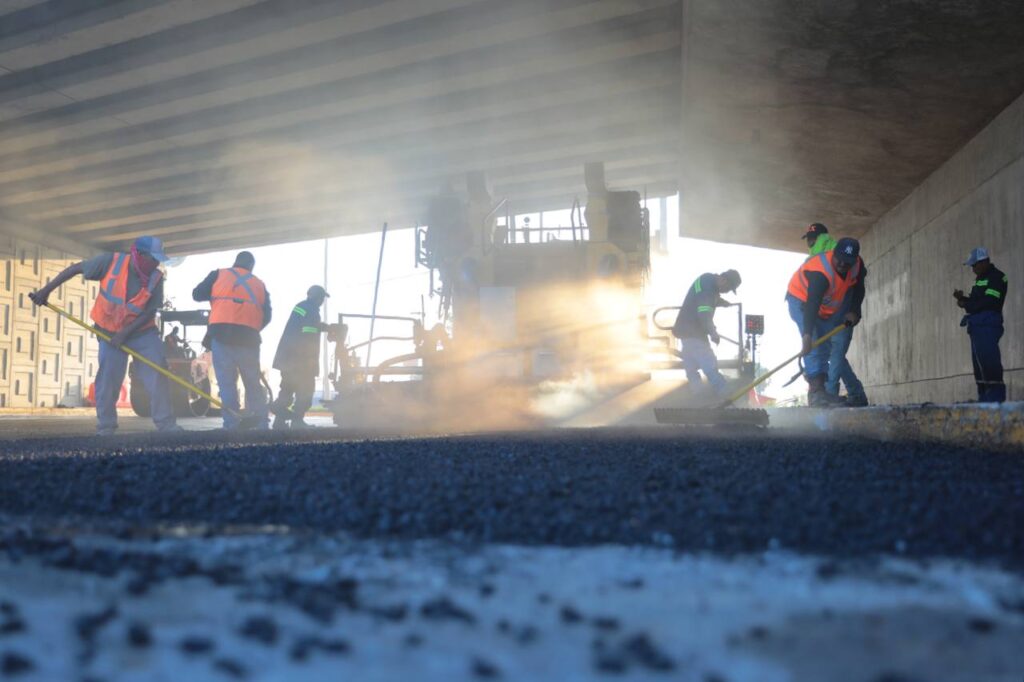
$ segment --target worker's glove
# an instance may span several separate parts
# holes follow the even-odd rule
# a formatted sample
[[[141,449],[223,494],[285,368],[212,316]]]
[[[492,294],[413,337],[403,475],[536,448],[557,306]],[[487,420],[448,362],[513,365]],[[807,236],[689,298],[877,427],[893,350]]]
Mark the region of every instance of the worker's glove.
[[[720,344],[721,339],[719,334],[715,330],[709,334],[710,341],[716,345],[716,346]]]
[[[50,288],[44,287],[36,291],[29,293],[29,298],[35,305],[40,306],[46,305],[48,302],[48,298],[51,292]]]
[[[853,312],[847,312],[844,318],[844,322],[847,327],[853,327],[857,325],[860,320],[860,316]]]
[[[804,334],[802,337],[802,341],[801,356],[806,356],[811,352],[812,346],[812,342],[810,334]]]
[[[127,340],[127,335],[124,331],[120,331],[111,336],[110,340],[108,343],[116,348],[119,348],[124,345]]]
[[[962,299],[964,297],[964,293],[963,290],[956,289],[953,293],[953,297],[958,300]]]

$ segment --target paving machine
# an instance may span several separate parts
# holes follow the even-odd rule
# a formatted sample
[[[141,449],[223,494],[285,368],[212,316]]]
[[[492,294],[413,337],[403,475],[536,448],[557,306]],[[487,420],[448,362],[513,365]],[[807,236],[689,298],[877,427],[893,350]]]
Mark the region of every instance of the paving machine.
[[[339,330],[332,379],[337,396],[327,403],[339,425],[383,424],[391,428],[402,423],[435,429],[478,428],[519,428],[545,422],[535,409],[535,397],[549,388],[575,382],[594,392],[611,391],[649,378],[646,362],[647,323],[642,306],[642,288],[650,269],[649,221],[638,191],[610,191],[605,184],[603,163],[585,164],[586,206],[574,201],[569,228],[517,225],[507,200],[493,201],[482,174],[469,174],[465,194],[445,189],[429,203],[428,226],[416,231],[416,264],[430,270],[430,295],[438,301],[438,325],[425,326],[425,317],[339,314],[338,329],[348,320],[365,317],[405,328],[400,338],[410,342],[408,351],[368,367],[360,362],[359,352],[376,340],[350,346]]]

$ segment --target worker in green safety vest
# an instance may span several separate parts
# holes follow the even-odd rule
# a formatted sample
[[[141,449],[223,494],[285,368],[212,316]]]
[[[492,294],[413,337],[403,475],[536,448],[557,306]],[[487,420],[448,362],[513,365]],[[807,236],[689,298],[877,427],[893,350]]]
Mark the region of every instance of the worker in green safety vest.
[[[320,334],[330,328],[321,322],[320,309],[329,294],[320,285],[314,285],[307,291],[307,297],[293,308],[278,346],[272,366],[281,373],[281,383],[277,398],[270,407],[275,416],[273,429],[308,427],[303,416],[312,405],[316,379],[319,374]]]

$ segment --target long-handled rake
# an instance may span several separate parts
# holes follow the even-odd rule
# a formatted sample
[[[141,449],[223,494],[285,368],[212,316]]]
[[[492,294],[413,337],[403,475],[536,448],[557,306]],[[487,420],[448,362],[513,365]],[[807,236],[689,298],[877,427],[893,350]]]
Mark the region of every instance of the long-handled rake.
[[[226,411],[238,419],[243,426],[253,426],[255,418],[244,415],[223,405],[220,401],[196,386],[174,374],[165,368],[150,360],[127,346],[122,345],[118,348],[187,390],[209,401],[211,405]],[[70,321],[94,334],[99,338],[108,342],[112,341],[110,336],[50,303],[46,301],[45,306]]]
[[[758,426],[768,426],[768,414],[762,409],[729,409],[733,403],[801,356],[803,352],[798,352],[777,366],[731,394],[724,400],[712,408],[655,408],[656,422],[687,425],[705,425],[744,424]],[[811,348],[816,348],[850,326],[843,323],[814,341]]]

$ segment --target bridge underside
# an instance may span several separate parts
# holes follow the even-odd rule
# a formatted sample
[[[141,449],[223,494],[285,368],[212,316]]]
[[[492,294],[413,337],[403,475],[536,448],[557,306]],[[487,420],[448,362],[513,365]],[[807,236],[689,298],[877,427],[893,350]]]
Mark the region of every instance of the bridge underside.
[[[516,212],[563,208],[584,193],[582,163],[604,160],[610,185],[663,196],[683,189],[685,235],[791,249],[800,226],[817,219],[860,235],[1024,89],[1024,14],[1015,1],[971,0],[941,3],[754,0],[268,0],[52,2],[13,0],[0,17],[0,226],[96,248],[115,247],[142,233],[161,235],[174,253],[188,253],[372,231],[385,219],[398,226],[423,221],[426,201],[446,180],[485,170],[495,198],[508,197]]]

